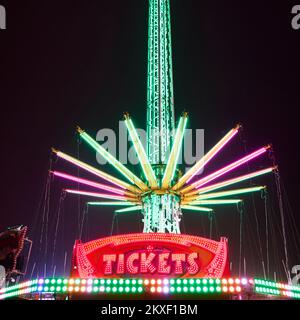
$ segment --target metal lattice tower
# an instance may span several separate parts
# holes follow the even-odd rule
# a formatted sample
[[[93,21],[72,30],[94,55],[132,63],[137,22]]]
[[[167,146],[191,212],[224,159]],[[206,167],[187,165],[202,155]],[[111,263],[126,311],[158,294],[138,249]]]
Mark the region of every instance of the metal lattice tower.
[[[173,144],[173,135],[175,130],[174,107],[173,82],[172,57],[171,26],[170,0],[149,0],[148,68],[147,117],[147,154],[150,162],[156,174],[160,186],[165,166],[168,159],[170,148]],[[173,195],[167,194],[158,195],[154,193],[145,198],[143,202],[144,222],[144,232],[163,232],[180,233],[179,224],[181,213],[179,204],[180,198]]]
[[[174,108],[173,81],[172,58],[171,28],[170,7],[170,0],[149,0],[149,24],[148,57],[148,92],[147,115],[147,147],[149,162],[154,165],[165,164],[167,160],[168,150],[172,144],[173,140],[172,135],[175,129]]]
[[[240,125],[233,128],[211,149],[186,172],[181,177],[177,172],[179,157],[188,118],[187,112],[182,114],[175,129],[173,83],[171,29],[170,6],[170,0],[149,0],[148,80],[147,123],[147,151],[144,147],[137,131],[128,113],[125,114],[125,123],[137,154],[142,171],[140,175],[136,175],[87,133],[78,126],[77,130],[81,138],[116,169],[121,178],[114,176],[53,148],[53,151],[58,157],[97,177],[101,183],[77,177],[61,172],[55,171],[53,175],[66,179],[97,190],[99,192],[80,190],[64,189],[67,193],[114,201],[87,202],[93,206],[104,206],[125,207],[114,211],[117,215],[135,211],[142,211],[144,227],[144,233],[180,233],[180,223],[183,210],[212,214],[213,210],[210,206],[216,206],[241,203],[243,199],[227,198],[233,196],[264,190],[266,186],[218,191],[223,188],[278,170],[275,166],[220,182],[220,178],[261,155],[266,153],[270,146],[266,146],[216,171],[199,178],[195,178],[214,158],[239,132]],[[107,181],[108,185],[102,184],[103,180]]]

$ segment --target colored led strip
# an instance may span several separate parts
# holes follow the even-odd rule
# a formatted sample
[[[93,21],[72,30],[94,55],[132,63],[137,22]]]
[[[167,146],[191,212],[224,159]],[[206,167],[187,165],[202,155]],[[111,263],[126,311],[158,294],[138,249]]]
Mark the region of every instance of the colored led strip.
[[[201,201],[202,200],[219,198],[231,196],[236,195],[246,194],[249,193],[261,191],[267,188],[265,187],[267,186],[258,186],[260,187],[244,188],[220,192],[214,193],[208,193],[201,195],[191,197],[190,200],[192,199]]]
[[[132,183],[138,186],[141,190],[145,191],[149,190],[149,189],[146,184],[128,169],[119,161],[107,151],[96,141],[84,131],[78,127],[77,130],[84,141],[85,141],[96,151],[101,155],[112,165],[127,179]]]
[[[52,175],[59,177],[85,185],[102,190],[109,191],[116,194],[123,195],[134,196],[134,194],[123,189],[119,189],[102,184],[91,181],[73,176],[61,172],[55,171],[51,173],[54,174]]]
[[[188,118],[187,113],[185,113],[180,119],[178,127],[176,133],[172,149],[170,154],[169,157],[165,171],[162,182],[162,189],[167,189],[173,179],[179,156],[186,127]]]
[[[104,172],[89,165],[66,154],[57,150],[53,148],[52,151],[60,158],[64,159],[64,160],[73,164],[109,182],[120,187],[131,191],[134,193],[141,193],[142,191],[136,187],[129,184]]]
[[[195,211],[206,212],[213,212],[213,209],[202,207],[195,206],[189,205],[182,205],[181,208],[187,210]]]
[[[151,187],[152,188],[158,188],[158,185],[157,180],[151,165],[145,151],[140,139],[134,126],[132,121],[129,116],[126,113],[125,118],[125,122],[135,149],[137,153],[139,160],[139,162],[143,170],[145,176]]]
[[[241,126],[239,124],[237,127],[229,131],[223,139],[216,145],[201,159],[189,170],[180,178],[178,182],[172,189],[173,190],[179,190],[184,184],[188,182],[199,172],[221,151],[236,135],[238,132]]]
[[[270,173],[277,169],[276,167],[271,167],[266,169],[254,172],[253,173],[242,176],[228,180],[212,185],[205,187],[199,189],[186,194],[186,198],[192,196],[196,194],[201,194],[213,191],[234,184],[260,176],[266,174]]]
[[[204,185],[215,180],[220,177],[229,172],[230,172],[244,164],[252,160],[265,153],[270,147],[271,146],[267,146],[267,147],[260,148],[260,149],[242,158],[215,172],[199,180],[187,187],[181,190],[181,193],[187,193],[191,190],[194,189],[198,189]]]
[[[135,199],[130,197],[113,195],[107,194],[98,193],[90,192],[83,191],[79,190],[65,189],[65,192],[72,194],[87,196],[99,198],[109,199],[116,200],[124,201],[126,200],[131,201],[135,201]]]

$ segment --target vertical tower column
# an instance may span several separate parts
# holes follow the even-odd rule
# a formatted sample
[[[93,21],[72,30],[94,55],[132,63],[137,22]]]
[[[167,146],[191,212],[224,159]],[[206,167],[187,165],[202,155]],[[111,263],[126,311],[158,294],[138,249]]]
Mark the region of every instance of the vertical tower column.
[[[170,9],[170,0],[149,0],[149,29],[148,52],[148,71],[147,112],[147,152],[151,165],[162,165],[166,163],[169,149],[172,144],[175,125],[174,114],[173,75],[172,64],[171,22]]]
[[[147,155],[156,175],[159,185],[161,186],[164,171],[173,142],[173,136],[175,131],[173,80],[172,57],[171,26],[170,0],[149,0],[149,28],[148,51],[148,75],[147,106]],[[169,194],[168,192],[160,194],[155,192],[143,198],[144,232],[175,233],[180,233],[179,225],[181,217],[180,200],[176,195]]]

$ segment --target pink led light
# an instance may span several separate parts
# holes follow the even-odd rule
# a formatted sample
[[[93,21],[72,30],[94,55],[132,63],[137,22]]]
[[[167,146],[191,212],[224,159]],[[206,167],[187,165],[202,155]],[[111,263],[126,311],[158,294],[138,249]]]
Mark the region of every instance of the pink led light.
[[[210,151],[210,154],[207,158],[198,169],[187,181],[188,184],[198,172],[203,169],[205,165],[217,155],[230,141],[231,140],[235,137],[238,132],[240,128],[240,126],[238,126],[238,127],[232,130]]]
[[[89,186],[95,188],[112,192],[120,195],[124,195],[125,191],[112,187],[102,184],[91,181],[85,179],[79,178],[63,173],[56,171],[52,172],[54,176],[60,177],[71,181],[72,181]]]
[[[74,194],[87,196],[101,198],[117,200],[124,201],[128,200],[128,198],[123,196],[119,196],[107,194],[98,193],[82,191],[78,190],[66,189],[64,190],[68,193]]]
[[[230,172],[242,165],[250,161],[263,154],[268,150],[269,146],[268,147],[264,147],[246,156],[241,159],[236,161],[221,169],[193,183],[193,186],[198,189],[202,186],[224,175],[225,174]]]
[[[123,184],[123,181],[122,181],[96,169],[91,166],[84,163],[61,152],[55,150],[55,152],[57,155],[59,157],[83,169],[84,170],[89,172],[113,184],[114,184],[123,189],[127,189],[126,188]],[[110,178],[111,177],[114,179],[110,180]]]

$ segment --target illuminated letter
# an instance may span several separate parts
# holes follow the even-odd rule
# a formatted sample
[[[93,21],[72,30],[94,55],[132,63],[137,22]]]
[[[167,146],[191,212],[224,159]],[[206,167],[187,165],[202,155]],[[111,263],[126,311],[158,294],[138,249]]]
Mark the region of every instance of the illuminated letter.
[[[189,274],[194,275],[198,273],[199,271],[199,266],[197,262],[194,260],[198,258],[198,254],[196,253],[192,253],[188,255],[187,261],[189,265],[187,269]]]
[[[124,274],[124,254],[119,254],[117,266],[117,274]]]
[[[183,274],[183,269],[182,262],[184,262],[186,261],[186,257],[185,254],[172,254],[172,259],[173,263],[175,260],[175,274]]]
[[[156,271],[156,267],[152,264],[152,262],[156,256],[154,253],[150,253],[147,258],[146,253],[142,253],[141,256],[141,273],[149,273],[147,272],[154,273]]]
[[[134,262],[135,260],[139,260],[139,254],[137,253],[134,253],[130,254],[127,260],[126,267],[127,267],[127,271],[132,274],[137,274],[138,272],[138,267],[134,266]]]
[[[4,8],[1,4],[0,7],[0,29],[4,29],[2,30],[6,29],[6,11],[5,6]]]
[[[167,261],[170,255],[170,253],[162,253],[164,254],[160,254],[159,257],[158,273],[163,274],[170,274],[171,268],[172,267],[168,266]]]
[[[296,14],[295,15],[292,20],[292,28],[295,30],[299,30],[300,28],[300,5],[295,5],[292,9],[292,14]]]
[[[103,255],[103,262],[106,263],[104,273],[105,275],[109,275],[112,274],[112,262],[115,262],[116,260],[116,254],[113,254],[109,255]]]

